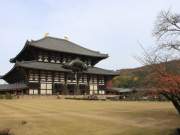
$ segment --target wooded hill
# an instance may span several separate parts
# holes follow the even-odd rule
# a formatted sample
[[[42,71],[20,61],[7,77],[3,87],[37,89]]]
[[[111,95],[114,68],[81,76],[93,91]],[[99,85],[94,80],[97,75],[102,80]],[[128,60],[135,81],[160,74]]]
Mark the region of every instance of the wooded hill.
[[[147,65],[149,66],[144,66],[136,68],[128,69],[122,69],[117,71],[119,74],[119,76],[115,77],[113,80],[113,85],[114,87],[131,88],[143,88],[147,85],[153,84],[153,80],[154,79],[150,78],[150,74],[151,74],[153,69],[152,66],[154,65]],[[169,72],[177,74],[180,74],[180,60],[173,60],[166,63],[160,63],[164,65],[168,71]]]

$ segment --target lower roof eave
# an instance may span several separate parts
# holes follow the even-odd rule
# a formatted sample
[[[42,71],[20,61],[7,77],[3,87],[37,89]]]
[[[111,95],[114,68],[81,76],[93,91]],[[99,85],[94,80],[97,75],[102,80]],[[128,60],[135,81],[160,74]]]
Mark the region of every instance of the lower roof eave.
[[[44,70],[55,71],[68,72],[72,72],[71,70],[67,69],[64,68],[62,64],[51,63],[47,63],[34,61],[26,61],[22,62],[19,62],[15,65],[18,66],[26,68],[35,69]],[[96,67],[89,67],[87,71],[83,71],[83,73],[93,74],[104,75],[116,76],[118,75],[115,71],[109,70],[104,69]]]
[[[29,69],[39,70],[54,71],[61,72],[65,72],[72,73],[72,71],[68,69],[65,69],[62,64],[48,63],[33,61],[25,61],[21,62],[16,62],[15,66],[6,74],[3,76],[1,76],[2,79],[12,72],[12,71],[16,69],[16,67],[21,67]],[[115,76],[119,75],[114,71],[112,70],[108,70],[96,67],[89,67],[88,70],[82,72],[82,73],[89,74],[100,75],[111,76]]]
[[[13,84],[1,84],[0,87],[0,91],[10,91],[23,90],[28,88],[27,84],[23,83],[15,83]]]

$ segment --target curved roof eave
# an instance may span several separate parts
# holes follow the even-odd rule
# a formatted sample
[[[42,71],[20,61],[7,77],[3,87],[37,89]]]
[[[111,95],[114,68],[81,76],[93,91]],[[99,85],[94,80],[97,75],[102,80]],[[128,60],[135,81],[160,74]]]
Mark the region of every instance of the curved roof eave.
[[[45,70],[56,71],[69,72],[73,72],[70,70],[64,69],[61,64],[50,63],[46,63],[34,61],[25,61],[23,62],[16,62],[15,68],[16,67],[22,67],[32,69],[36,69]],[[117,76],[118,75],[115,71],[111,70],[104,69],[96,67],[92,67],[90,68],[86,71],[82,72],[85,73],[90,74],[105,75]],[[14,70],[13,68],[12,71]],[[11,72],[10,70],[9,72]]]
[[[23,48],[15,57],[10,59],[10,62],[13,63],[14,63],[19,56],[23,53],[28,46],[30,42],[27,40]]]
[[[90,68],[86,71],[85,72],[85,73],[90,74],[103,75],[107,75],[110,76],[108,75],[113,76],[118,76],[118,73],[114,72],[116,71],[110,70],[109,70],[97,67],[92,67],[94,68]]]
[[[22,90],[28,88],[27,84],[23,83],[15,83],[11,84],[1,84],[0,87],[0,91],[7,91],[18,90]]]
[[[18,66],[15,64],[10,71],[5,74],[1,76],[0,75],[0,79],[5,79],[5,77],[9,75],[9,74]]]
[[[20,67],[31,69],[45,70],[50,71],[56,71],[69,72],[73,72],[71,70],[65,69],[61,67],[63,65],[52,63],[46,63],[34,61],[25,61],[21,62],[17,62],[17,64],[16,65]],[[53,65],[56,66],[54,65],[59,66],[52,69],[52,67],[47,67],[47,68],[45,67],[49,65]]]

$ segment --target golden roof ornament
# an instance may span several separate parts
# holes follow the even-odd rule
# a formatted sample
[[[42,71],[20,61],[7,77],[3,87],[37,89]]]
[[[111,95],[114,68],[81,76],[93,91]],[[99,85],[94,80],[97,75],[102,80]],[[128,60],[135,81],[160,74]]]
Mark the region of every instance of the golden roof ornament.
[[[68,36],[64,36],[65,41],[66,40],[69,40]]]
[[[48,37],[49,33],[47,31],[44,35],[44,37]]]

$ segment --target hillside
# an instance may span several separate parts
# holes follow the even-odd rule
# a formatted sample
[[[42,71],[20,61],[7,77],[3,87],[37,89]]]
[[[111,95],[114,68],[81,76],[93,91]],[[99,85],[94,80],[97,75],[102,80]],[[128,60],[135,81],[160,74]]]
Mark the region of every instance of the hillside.
[[[132,88],[144,87],[147,83],[148,82],[153,82],[153,80],[151,80],[148,78],[149,76],[152,72],[152,65],[148,65],[150,66],[144,66],[136,68],[126,69],[121,69],[116,71],[119,73],[119,76],[118,76],[113,79],[113,83],[114,87]],[[173,60],[166,63],[161,63],[161,65],[163,64],[166,68],[168,71],[176,74],[180,74],[180,60]],[[159,63],[158,65],[160,65]]]

